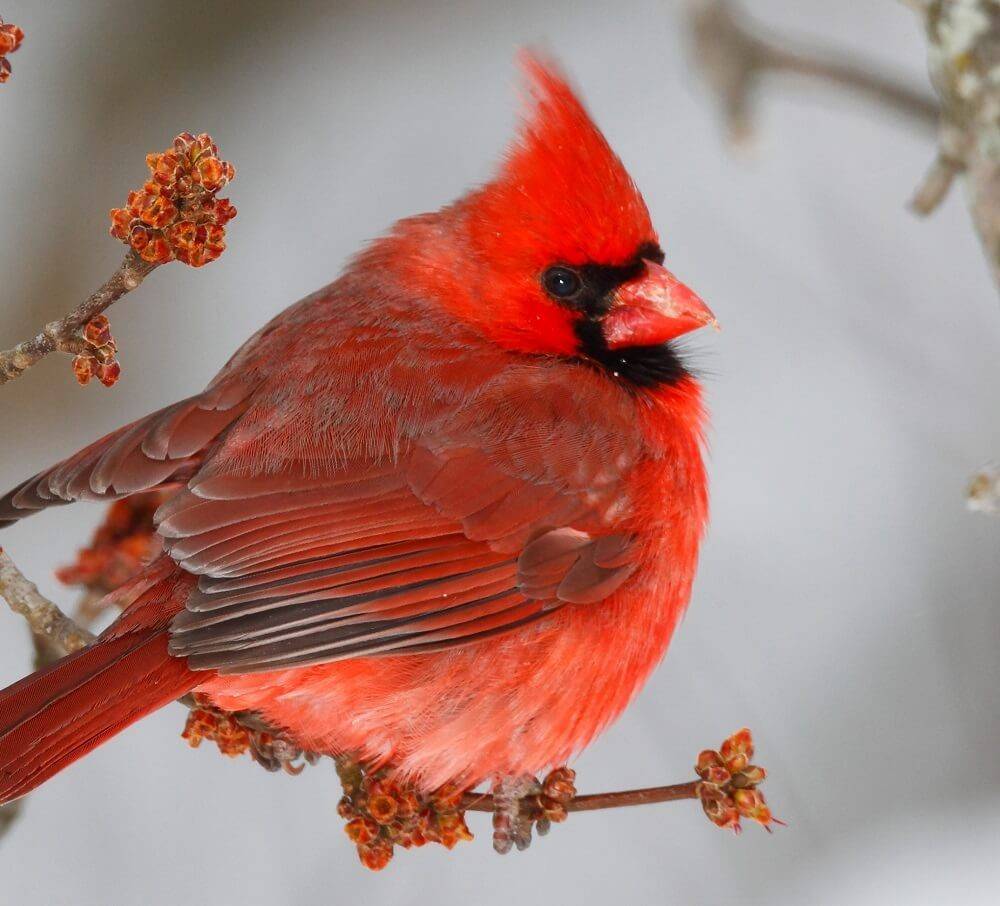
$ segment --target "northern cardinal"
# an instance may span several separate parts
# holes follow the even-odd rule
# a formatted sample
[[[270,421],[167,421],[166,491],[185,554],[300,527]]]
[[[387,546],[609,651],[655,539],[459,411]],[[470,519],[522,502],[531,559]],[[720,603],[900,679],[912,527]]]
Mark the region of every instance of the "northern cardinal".
[[[126,610],[93,645],[0,691],[0,803],[18,798],[138,719],[194,689],[224,711],[253,711],[311,752],[353,754],[427,790],[536,774],[573,756],[620,714],[662,657],[689,596],[707,513],[706,476],[701,453],[704,415],[699,386],[670,341],[715,321],[705,304],[669,272],[645,203],[622,164],[554,64],[526,57],[531,99],[520,131],[495,178],[438,212],[402,220],[354,260],[339,279],[278,315],[240,349],[206,390],[115,431],[0,498],[0,527],[47,506],[161,490],[169,495],[155,516],[165,552],[115,594]]]

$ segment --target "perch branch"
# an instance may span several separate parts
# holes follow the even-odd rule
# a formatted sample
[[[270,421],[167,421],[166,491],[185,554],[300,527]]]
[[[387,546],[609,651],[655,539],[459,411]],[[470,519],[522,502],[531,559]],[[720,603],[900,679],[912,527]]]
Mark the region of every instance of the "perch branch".
[[[58,351],[76,354],[82,350],[84,344],[80,332],[86,324],[125,295],[138,287],[157,265],[144,260],[131,248],[113,275],[97,290],[65,317],[47,324],[36,336],[0,353],[0,384],[13,380],[50,353]]]
[[[49,641],[63,654],[71,653],[85,647],[93,641],[94,635],[76,623],[37,590],[36,585],[26,578],[4,550],[0,547],[0,597],[4,598],[13,611],[25,617],[33,633]]]
[[[64,655],[85,647],[93,640],[94,636],[63,613],[58,607],[39,592],[35,584],[26,578],[4,550],[0,547],[0,595],[14,612],[26,618],[35,642],[36,664],[40,665],[48,660],[51,650]],[[7,834],[20,816],[24,801],[19,800],[0,807],[0,838]]]
[[[698,799],[697,788],[698,780],[687,783],[617,792],[582,795],[577,796],[568,801],[565,806],[567,812],[580,812],[692,799]],[[494,797],[489,794],[466,793],[463,797],[461,806],[463,810],[483,812],[493,812],[495,808]]]
[[[752,99],[764,75],[782,73],[835,84],[910,117],[928,127],[935,127],[939,118],[939,107],[931,97],[851,59],[823,52],[788,49],[788,41],[770,41],[760,37],[727,0],[701,0],[692,5],[690,18],[695,64],[721,101],[731,139],[738,142],[752,134]]]

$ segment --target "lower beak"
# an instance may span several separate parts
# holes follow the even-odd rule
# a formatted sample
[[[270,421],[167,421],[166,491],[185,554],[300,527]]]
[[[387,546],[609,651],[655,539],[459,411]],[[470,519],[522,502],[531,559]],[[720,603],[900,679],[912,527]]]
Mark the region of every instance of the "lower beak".
[[[658,345],[705,326],[711,326],[718,330],[719,325],[714,315],[701,298],[660,264],[646,260],[644,275],[619,287],[613,306],[604,320],[604,334],[610,349],[632,346]]]

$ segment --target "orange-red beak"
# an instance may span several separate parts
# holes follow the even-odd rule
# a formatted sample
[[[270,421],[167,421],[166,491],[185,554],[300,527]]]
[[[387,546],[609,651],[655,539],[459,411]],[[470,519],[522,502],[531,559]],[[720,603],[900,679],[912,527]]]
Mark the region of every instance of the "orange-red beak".
[[[645,260],[645,274],[619,287],[613,306],[604,320],[604,332],[609,348],[614,349],[630,346],[641,346],[661,344],[694,330],[707,326],[720,327],[714,315],[701,298],[660,264]]]

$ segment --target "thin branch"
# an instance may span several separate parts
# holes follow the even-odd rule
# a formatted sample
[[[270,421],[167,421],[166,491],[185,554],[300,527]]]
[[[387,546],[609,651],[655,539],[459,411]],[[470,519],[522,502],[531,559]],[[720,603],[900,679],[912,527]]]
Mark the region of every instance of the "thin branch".
[[[698,799],[697,788],[698,780],[686,783],[625,791],[575,796],[565,804],[567,812],[580,812],[693,799]],[[462,798],[461,808],[468,811],[493,812],[495,807],[493,795],[488,794],[466,793]]]
[[[0,353],[0,384],[13,380],[50,353],[57,351],[78,354],[84,346],[80,332],[86,324],[125,295],[137,288],[158,265],[144,260],[131,248],[114,274],[97,290],[65,317],[47,324],[36,336]]]
[[[4,550],[0,547],[0,597],[4,598],[13,611],[25,617],[33,633],[48,640],[63,654],[71,653],[87,646],[95,639],[94,635],[64,614],[58,607],[39,592],[35,584],[25,577]]]
[[[4,550],[0,547],[0,595],[15,613],[24,616],[32,632],[36,655],[36,668],[50,662],[54,655],[64,655],[85,647],[93,640],[94,636],[63,613],[56,605],[41,594],[34,583],[25,577]],[[6,835],[20,816],[23,806],[22,799],[0,807],[0,840]]]
[[[765,40],[742,18],[727,0],[702,0],[691,5],[690,24],[694,47],[694,62],[722,102],[730,137],[735,141],[749,137],[753,128],[752,100],[764,74],[781,73],[800,76],[837,85],[905,115],[928,127],[937,126],[940,108],[931,97],[852,59],[830,53],[788,49],[792,42]]]

